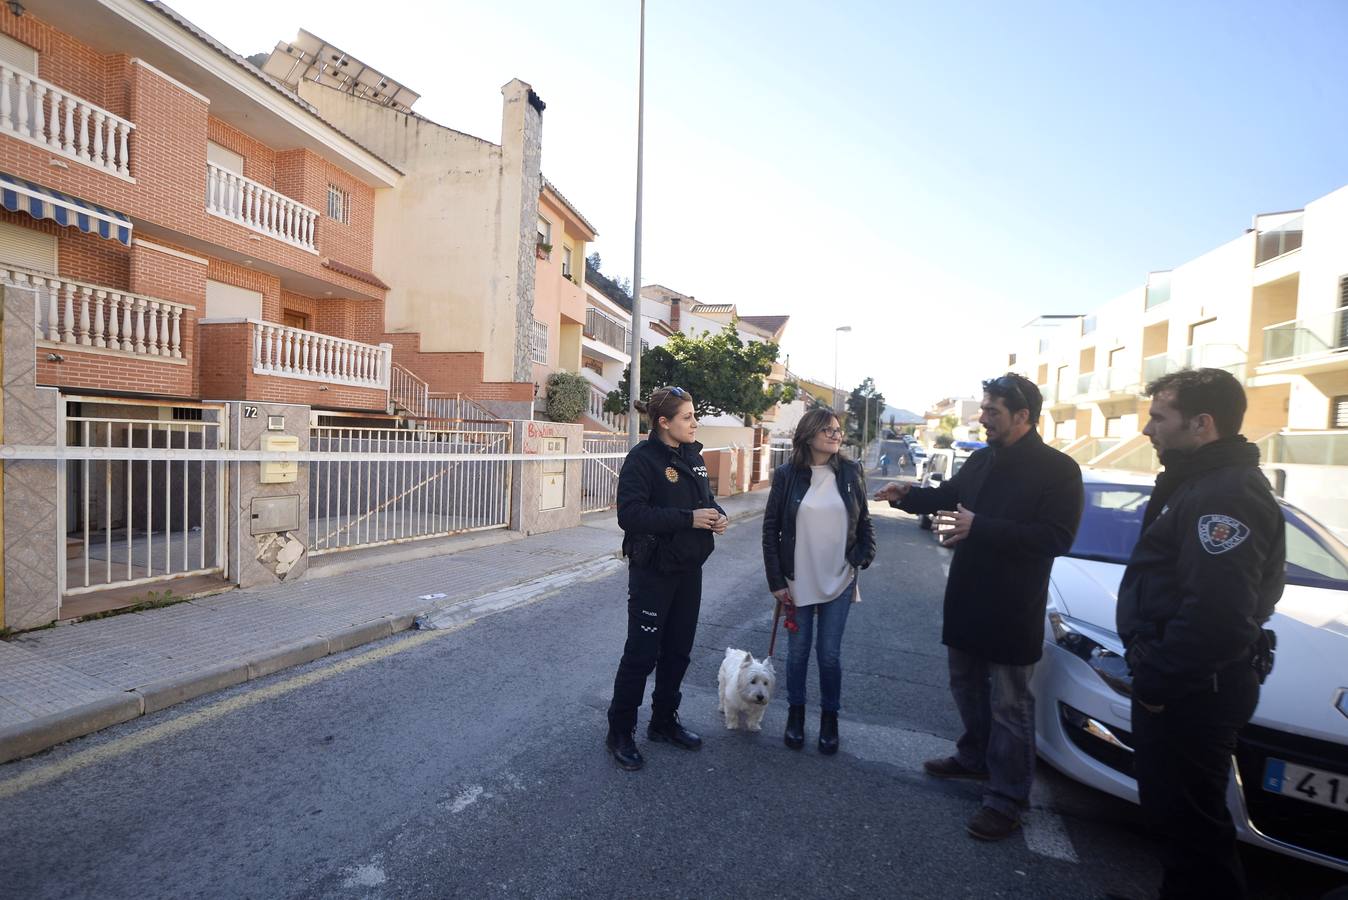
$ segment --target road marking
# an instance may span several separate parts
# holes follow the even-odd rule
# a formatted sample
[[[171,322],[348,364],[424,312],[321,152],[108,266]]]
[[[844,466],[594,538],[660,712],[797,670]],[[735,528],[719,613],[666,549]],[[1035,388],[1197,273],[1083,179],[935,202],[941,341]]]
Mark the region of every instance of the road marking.
[[[451,814],[456,814],[461,812],[468,807],[477,802],[484,792],[484,788],[480,785],[473,785],[463,791],[455,798],[450,807]]]
[[[470,620],[449,628],[412,633],[395,644],[378,647],[309,672],[214,703],[202,709],[113,740],[104,745],[76,752],[67,757],[0,783],[0,799],[7,798],[55,780],[78,770],[112,760],[241,710],[417,648],[435,638],[442,637],[471,626],[477,620]]]
[[[1040,779],[1033,781],[1031,792],[1031,810],[1023,821],[1022,830],[1026,845],[1032,852],[1045,857],[1075,864],[1079,859],[1062,818],[1051,811],[1052,797],[1050,790]]]

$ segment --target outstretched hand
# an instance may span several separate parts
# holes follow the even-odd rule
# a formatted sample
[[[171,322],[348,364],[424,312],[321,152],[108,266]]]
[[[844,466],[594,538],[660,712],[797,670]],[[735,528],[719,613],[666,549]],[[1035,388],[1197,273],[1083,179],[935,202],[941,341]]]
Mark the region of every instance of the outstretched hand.
[[[899,482],[895,481],[887,484],[874,494],[874,499],[880,501],[885,501],[893,503],[901,501],[912,487],[908,482]]]
[[[933,527],[938,531],[942,545],[948,547],[963,541],[969,536],[975,515],[961,504],[957,504],[957,509],[953,511],[938,511],[933,517]]]

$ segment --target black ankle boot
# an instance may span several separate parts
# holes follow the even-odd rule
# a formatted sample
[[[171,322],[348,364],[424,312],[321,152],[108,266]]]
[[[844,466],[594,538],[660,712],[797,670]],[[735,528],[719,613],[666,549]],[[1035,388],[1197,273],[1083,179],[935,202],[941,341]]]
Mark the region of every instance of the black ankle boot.
[[[789,705],[788,717],[784,735],[784,744],[791,749],[802,749],[804,741],[804,705]]]
[[[702,744],[702,740],[700,736],[683,726],[676,712],[657,718],[653,717],[648,726],[647,734],[649,739],[656,742],[667,742],[686,750],[698,750]]]
[[[818,743],[820,754],[831,755],[837,752],[839,745],[837,712],[821,711],[820,730]]]
[[[620,729],[610,726],[605,742],[606,746],[619,766],[628,771],[635,771],[641,769],[644,764],[644,760],[637,748],[634,741],[634,734],[635,728],[627,729]]]

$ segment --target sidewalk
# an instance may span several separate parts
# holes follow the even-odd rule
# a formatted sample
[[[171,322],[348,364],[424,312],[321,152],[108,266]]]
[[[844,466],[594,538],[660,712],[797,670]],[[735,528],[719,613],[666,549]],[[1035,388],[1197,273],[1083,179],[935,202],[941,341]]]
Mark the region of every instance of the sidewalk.
[[[477,612],[484,615],[508,606],[500,595],[526,583],[617,557],[622,538],[613,513],[587,515],[578,528],[528,536],[502,530],[363,552],[357,561],[342,553],[318,558],[309,577],[299,583],[213,595],[164,608],[34,631],[0,643],[0,764],[192,698],[371,642],[410,628],[418,616],[442,617],[451,608],[471,615],[479,598],[487,600]],[[719,499],[734,523],[761,513],[767,501],[766,489]],[[367,566],[353,571],[353,562]]]

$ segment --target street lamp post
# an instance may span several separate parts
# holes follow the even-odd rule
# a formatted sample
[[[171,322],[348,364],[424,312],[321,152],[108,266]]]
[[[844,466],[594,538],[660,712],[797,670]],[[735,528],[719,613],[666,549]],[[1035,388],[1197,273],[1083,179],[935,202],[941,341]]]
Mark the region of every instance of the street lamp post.
[[[642,318],[641,280],[643,147],[644,119],[644,56],[645,0],[640,2],[638,110],[635,222],[632,298],[632,323],[629,352],[630,361],[628,421],[628,443],[631,448],[637,444],[640,432],[640,415],[635,405],[640,395],[640,365]]]
[[[833,407],[835,412],[839,411],[838,365],[838,335],[843,332],[851,332],[852,328],[849,324],[844,326],[840,326],[835,329],[835,336],[834,373],[833,384],[834,398]]]

